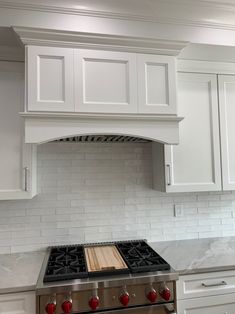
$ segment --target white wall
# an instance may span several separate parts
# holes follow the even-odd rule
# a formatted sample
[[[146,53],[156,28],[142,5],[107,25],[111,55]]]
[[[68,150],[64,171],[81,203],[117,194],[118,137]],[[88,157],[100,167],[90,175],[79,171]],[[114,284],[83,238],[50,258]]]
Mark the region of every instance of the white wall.
[[[235,235],[235,193],[229,192],[169,194],[169,195],[152,190],[151,185],[151,144],[147,143],[141,144],[128,143],[124,144],[98,143],[51,143],[38,146],[38,165],[39,187],[40,194],[32,200],[22,201],[0,201],[0,253],[27,251],[44,248],[49,245],[118,239],[145,238],[151,241],[155,241]],[[173,212],[174,204],[184,204],[184,216],[175,218]]]

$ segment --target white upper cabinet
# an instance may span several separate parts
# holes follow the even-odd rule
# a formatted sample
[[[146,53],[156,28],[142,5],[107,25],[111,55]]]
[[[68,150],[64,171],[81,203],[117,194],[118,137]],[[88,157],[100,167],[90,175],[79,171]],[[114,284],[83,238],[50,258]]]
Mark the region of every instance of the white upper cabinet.
[[[136,54],[130,53],[103,51],[81,49],[79,50],[75,50],[75,112],[82,112],[107,113],[137,113],[137,79]]]
[[[0,200],[15,199],[23,199],[32,198],[36,193],[36,148],[29,144],[24,144],[23,131],[23,120],[18,113],[23,110],[24,102],[24,68],[23,64],[12,62],[0,62],[0,140],[1,144],[0,149]]]
[[[73,61],[73,49],[65,48],[44,47],[34,46],[28,46],[26,51],[27,61],[27,106],[26,110],[31,111],[43,111],[74,112],[74,88]]]
[[[146,54],[123,52],[96,50],[50,47],[28,46],[26,50],[27,66],[27,92],[26,111],[63,112],[92,113],[112,113],[153,114],[177,114],[176,109],[176,78],[175,57]]]
[[[175,57],[150,55],[143,54],[145,55],[137,55],[138,73],[138,109],[139,113],[169,114],[177,114],[176,93],[176,74]]]
[[[221,144],[222,168],[223,190],[235,190],[235,76],[225,75],[219,75],[219,96],[220,118]]]
[[[180,136],[180,144],[172,146],[165,145],[165,150],[163,144],[153,143],[154,184],[156,189],[168,192],[179,192],[208,191],[221,190],[220,154],[219,139],[218,105],[217,94],[217,82],[216,75],[184,73],[179,73],[178,78],[178,109],[179,115],[184,117],[179,126]]]
[[[80,49],[75,51],[75,111],[80,112],[124,113],[135,113],[172,114],[176,114],[176,76],[175,61],[174,57],[139,54],[120,52],[101,51]]]

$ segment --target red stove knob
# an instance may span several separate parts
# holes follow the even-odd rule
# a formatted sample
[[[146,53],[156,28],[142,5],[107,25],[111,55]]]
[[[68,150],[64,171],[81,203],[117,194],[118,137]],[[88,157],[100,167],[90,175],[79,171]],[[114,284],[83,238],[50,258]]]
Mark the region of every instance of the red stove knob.
[[[162,298],[166,301],[169,301],[171,297],[171,293],[169,288],[168,287],[164,287],[164,289],[162,289],[159,293]]]
[[[157,298],[157,294],[156,290],[152,288],[147,294],[148,295],[146,295],[149,301],[153,303],[155,302]]]
[[[48,303],[45,308],[46,313],[49,314],[54,314],[56,310],[56,304],[54,303]]]
[[[127,306],[129,302],[130,298],[129,299],[129,294],[126,292],[125,292],[121,294],[119,298],[120,303],[124,306]]]
[[[67,314],[71,313],[72,309],[72,302],[69,300],[67,300],[63,302],[61,306],[63,311],[63,313]]]
[[[98,308],[100,301],[99,302],[99,297],[97,296],[92,296],[89,301],[89,305],[92,310],[96,310]]]

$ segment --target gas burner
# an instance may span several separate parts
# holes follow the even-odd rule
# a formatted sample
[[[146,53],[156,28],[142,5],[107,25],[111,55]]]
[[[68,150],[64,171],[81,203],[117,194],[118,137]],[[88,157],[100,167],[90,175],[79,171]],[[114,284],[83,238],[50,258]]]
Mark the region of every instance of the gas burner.
[[[120,252],[127,264],[131,272],[134,273],[151,271],[155,271],[170,270],[170,265],[159,255],[144,241],[132,241],[134,242],[117,243],[117,246]]]
[[[87,271],[85,259],[83,246],[75,245],[77,246],[66,246],[54,248],[51,249],[50,254],[48,261],[47,267],[44,278],[44,282],[49,282],[53,281],[71,279],[82,278],[87,277]]]

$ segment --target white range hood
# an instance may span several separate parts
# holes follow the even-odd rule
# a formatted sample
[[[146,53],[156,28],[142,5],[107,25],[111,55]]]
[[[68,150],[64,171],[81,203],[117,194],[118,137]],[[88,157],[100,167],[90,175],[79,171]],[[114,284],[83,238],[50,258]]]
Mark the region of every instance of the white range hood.
[[[179,123],[183,118],[177,116],[176,65],[175,57],[187,44],[186,42],[101,34],[70,32],[42,29],[15,27],[14,30],[22,43],[27,46],[26,51],[26,103],[25,112],[21,113],[25,120],[25,143],[42,143],[68,137],[92,135],[119,135],[136,137],[168,144],[179,144]]]

